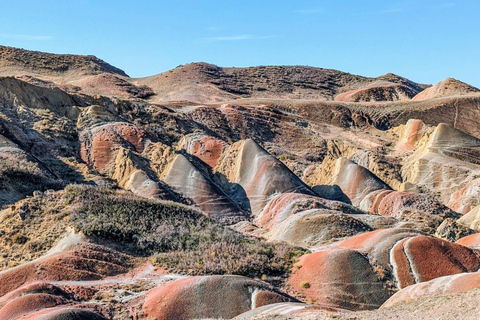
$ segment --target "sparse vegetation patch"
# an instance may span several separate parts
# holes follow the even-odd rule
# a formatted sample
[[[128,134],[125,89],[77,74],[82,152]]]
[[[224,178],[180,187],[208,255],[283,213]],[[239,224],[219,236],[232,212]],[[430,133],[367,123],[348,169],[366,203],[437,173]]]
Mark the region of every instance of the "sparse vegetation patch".
[[[91,237],[95,237],[120,243],[130,250],[142,255],[151,255],[154,262],[172,271],[187,274],[234,274],[250,276],[277,275],[288,271],[296,257],[304,252],[284,244],[273,244],[245,236],[216,223],[193,209],[176,203],[147,200],[124,192],[120,193],[112,190],[90,187],[68,186],[65,194],[75,206],[71,214],[71,219],[76,229]]]

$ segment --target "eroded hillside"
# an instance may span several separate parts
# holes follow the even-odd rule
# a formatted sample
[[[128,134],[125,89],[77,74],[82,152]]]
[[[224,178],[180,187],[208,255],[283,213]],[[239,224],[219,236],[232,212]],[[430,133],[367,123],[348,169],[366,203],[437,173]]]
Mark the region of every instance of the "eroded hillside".
[[[446,305],[457,306],[461,299],[476,299],[480,264],[479,182],[480,176],[480,96],[477,89],[450,78],[431,87],[391,74],[372,79],[333,70],[305,67],[224,68],[202,63],[185,65],[156,76],[134,79],[97,58],[49,54],[2,47],[0,62],[0,166],[0,319],[161,319],[230,318],[243,319],[298,318],[412,318],[405,310],[420,309],[419,318],[428,318]],[[476,304],[465,311],[467,317],[479,312]]]

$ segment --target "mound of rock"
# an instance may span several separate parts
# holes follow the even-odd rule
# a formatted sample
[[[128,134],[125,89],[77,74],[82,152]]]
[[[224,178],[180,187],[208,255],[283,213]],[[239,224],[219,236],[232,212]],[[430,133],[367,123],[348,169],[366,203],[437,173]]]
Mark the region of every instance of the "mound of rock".
[[[477,252],[466,247],[443,240],[435,238],[423,236],[411,237],[398,242],[392,249],[391,254],[391,262],[393,266],[393,271],[400,289],[416,283],[427,281],[444,276],[465,272],[472,272],[478,270],[480,261]]]
[[[351,200],[352,204],[358,206],[363,199],[369,194],[374,191],[381,190],[391,190],[391,188],[370,171],[364,167],[361,166],[346,158],[338,158],[336,164],[331,183],[333,185],[338,185],[346,196]]]
[[[226,142],[217,138],[209,136],[202,134],[191,134],[183,137],[179,144],[178,149],[183,150],[189,154],[193,155],[205,163],[212,168],[216,166],[221,156],[224,149],[227,145]]]
[[[251,139],[246,139],[233,144],[226,148],[215,169],[216,175],[216,179],[232,198],[243,204],[243,207],[251,208],[251,211],[254,217],[258,216],[272,196],[284,193],[297,193],[313,195],[315,193],[281,162],[266,151]]]
[[[236,222],[247,214],[235,203],[204,173],[200,170],[184,155],[178,154],[173,161],[167,168],[163,174],[163,180],[177,192],[190,199],[204,212],[209,216],[217,220],[232,220],[232,222]]]
[[[98,245],[84,243],[73,247],[64,251],[48,255],[34,261],[12,268],[5,270],[0,273],[0,297],[11,291],[31,282],[42,281],[81,280],[94,280],[109,276],[127,272],[132,265],[131,257],[109,248]]]
[[[480,90],[472,86],[458,80],[452,78],[448,78],[439,82],[433,86],[428,88],[416,95],[413,99],[415,101],[420,101],[438,98],[451,96],[464,95],[480,92]]]
[[[404,101],[409,100],[418,94],[419,92],[405,85],[386,81],[376,81],[366,86],[355,90],[345,92],[340,94],[335,97],[335,101],[348,102],[365,102],[388,101]]]
[[[358,251],[345,249],[332,249],[334,250],[322,251],[302,256],[293,271],[288,281],[289,286],[296,292],[304,297],[312,303],[351,310],[362,310],[378,308],[391,295],[384,282],[380,280],[378,275],[370,264],[368,259]]]
[[[352,236],[356,234],[374,230],[368,224],[349,215],[336,211],[321,209],[314,209],[310,210],[304,211],[295,214],[286,219],[273,229],[270,241],[284,241],[293,245],[308,248],[315,247],[326,242],[336,239]]]
[[[205,276],[203,277],[191,277],[174,281],[167,284],[151,290],[146,296],[143,309],[147,317],[151,317],[159,320],[166,319],[175,319],[216,318],[232,318],[247,311],[269,304],[284,302],[295,301],[295,299],[276,291],[268,285],[262,282],[239,276]]]

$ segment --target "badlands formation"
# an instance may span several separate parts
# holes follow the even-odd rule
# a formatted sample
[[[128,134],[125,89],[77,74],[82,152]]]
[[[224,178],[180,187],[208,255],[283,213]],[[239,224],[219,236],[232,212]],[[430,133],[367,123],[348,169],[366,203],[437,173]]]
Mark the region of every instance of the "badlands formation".
[[[420,84],[393,74],[370,78],[327,69],[296,66],[265,66],[245,68],[224,68],[204,63],[191,63],[147,78],[134,78],[94,56],[58,55],[0,46],[0,319],[389,319],[478,319],[480,304],[480,90],[451,77],[432,86]]]

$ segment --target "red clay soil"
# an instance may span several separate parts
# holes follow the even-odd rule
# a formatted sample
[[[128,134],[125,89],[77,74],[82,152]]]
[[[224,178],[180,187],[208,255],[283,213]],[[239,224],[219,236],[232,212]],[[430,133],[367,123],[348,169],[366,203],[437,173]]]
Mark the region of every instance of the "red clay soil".
[[[405,209],[414,210],[422,213],[426,215],[448,214],[450,210],[439,202],[434,198],[426,194],[422,194],[413,192],[404,192],[396,191],[385,195],[379,194],[380,199],[374,201],[378,209],[375,213],[385,216],[397,218],[400,218],[404,208]]]
[[[5,320],[12,320],[22,316],[33,312],[34,311],[42,309],[49,308],[68,303],[68,301],[61,297],[44,293],[32,293],[26,295],[15,298],[10,301],[4,306],[0,310],[0,319]]]
[[[293,271],[288,281],[290,288],[296,293],[305,297],[308,301],[312,303],[351,310],[365,310],[378,308],[383,302],[389,298],[390,294],[371,266],[368,260],[360,253],[353,250],[334,249],[327,251],[322,251],[302,256]]]
[[[460,95],[470,94],[480,92],[480,90],[472,86],[458,80],[452,78],[448,78],[443,80],[419,93],[411,100],[416,101],[420,101],[432,99],[442,97]]]
[[[480,244],[480,233],[475,233],[462,238],[461,238],[454,243],[465,246],[479,246]]]
[[[53,319],[57,320],[62,319],[68,320],[83,319],[105,319],[96,313],[87,310],[96,308],[92,305],[78,305],[78,296],[71,294],[56,286],[46,282],[36,282],[25,285],[7,294],[0,298],[0,319],[4,320],[23,319]],[[78,309],[72,309],[76,304]]]
[[[399,214],[400,209],[404,207],[404,203],[409,202],[411,199],[420,197],[419,194],[411,192],[393,192],[384,196],[378,204],[378,209],[377,213],[381,215],[393,217],[397,217],[398,212]]]
[[[39,281],[40,282],[35,282],[27,284],[0,297],[0,310],[9,302],[12,300],[25,295],[33,293],[45,293],[50,295],[54,295],[65,298],[68,298],[69,295],[65,291],[58,287],[47,282],[43,282]]]
[[[194,155],[200,159],[208,165],[213,168],[217,165],[218,161],[222,154],[224,148],[227,144],[223,141],[210,136],[206,136],[194,142]]]
[[[417,142],[420,140],[421,136],[421,131],[423,127],[424,124],[422,120],[412,119],[407,122],[407,130],[405,140],[401,142],[403,142],[403,147],[408,150],[413,150],[415,147]]]
[[[360,252],[368,254],[373,258],[384,266],[388,267],[390,264],[390,251],[397,242],[407,237],[417,236],[418,234],[406,229],[401,229],[393,228],[391,229],[380,229],[348,238],[338,243],[338,247],[343,248],[357,250]]]
[[[106,318],[99,314],[91,311],[79,308],[71,307],[57,307],[53,308],[43,309],[39,311],[25,316],[20,319],[25,320],[86,320],[84,319],[93,320],[106,320]]]
[[[88,163],[95,166],[97,170],[101,172],[107,168],[114,155],[114,150],[119,146],[141,153],[144,147],[144,139],[146,135],[145,131],[131,124],[125,123],[114,123],[105,125],[92,129],[92,133],[91,141],[87,139],[81,142],[81,148],[80,152],[83,160]]]
[[[466,272],[472,272],[478,270],[480,263],[478,252],[469,248],[440,239],[424,236],[419,236],[408,238],[401,241],[394,246],[391,253],[391,263],[394,268],[394,272],[399,288],[404,288],[415,283],[428,281],[432,279],[444,276]]]
[[[379,190],[369,194],[367,197],[373,199],[369,209],[368,210],[369,212],[374,213],[378,213],[378,209],[380,204],[385,197],[395,191],[389,190]]]
[[[44,257],[35,261],[13,268],[7,270],[0,273],[0,297],[28,283],[40,281],[84,280],[97,280],[105,277],[127,272],[129,267],[132,266],[132,261],[128,256],[104,247],[90,244],[83,244],[74,247],[66,251]]]
[[[206,276],[204,277],[191,277],[174,281],[154,289],[147,293],[143,309],[147,317],[151,317],[157,320],[172,319],[215,318],[230,318],[267,303],[274,303],[295,300],[283,294],[275,293],[267,284],[244,277],[238,276]]]
[[[410,263],[414,276],[418,282],[422,282],[444,276],[465,272],[470,272],[477,271],[480,265],[479,252],[466,247],[436,238],[424,236],[417,236],[406,241],[404,245],[404,251]]]

